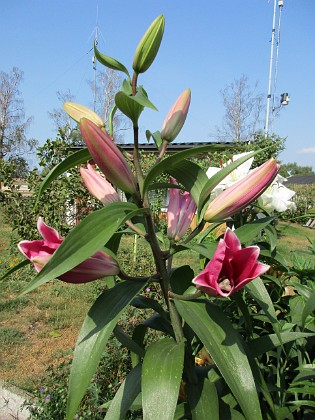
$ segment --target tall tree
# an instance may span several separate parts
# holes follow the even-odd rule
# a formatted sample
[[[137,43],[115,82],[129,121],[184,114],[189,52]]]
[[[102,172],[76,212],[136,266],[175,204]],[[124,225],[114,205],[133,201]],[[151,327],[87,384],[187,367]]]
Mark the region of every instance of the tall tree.
[[[248,83],[248,78],[243,75],[240,79],[236,79],[222,90],[220,92],[222,96],[225,113],[221,129],[217,127],[218,134],[226,140],[231,141],[245,141],[250,140],[255,132],[260,128],[259,126],[261,113],[263,109],[263,95],[255,92],[258,84],[252,89]]]
[[[23,72],[14,66],[10,73],[0,71],[0,159],[4,159],[9,154],[15,156],[21,155],[33,150],[37,144],[36,140],[27,138],[26,133],[29,126],[32,121],[31,117],[26,118],[24,108],[24,101],[19,90],[19,86],[23,79]]]

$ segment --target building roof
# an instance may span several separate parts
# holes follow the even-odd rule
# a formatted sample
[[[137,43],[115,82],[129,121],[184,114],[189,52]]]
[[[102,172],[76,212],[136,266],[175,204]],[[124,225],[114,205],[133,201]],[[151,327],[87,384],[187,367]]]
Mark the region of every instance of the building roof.
[[[287,178],[287,180],[283,183],[286,185],[305,185],[314,184],[315,182],[315,175],[294,175]]]
[[[185,142],[181,143],[173,142],[168,145],[167,152],[174,152],[178,151],[185,150],[201,146],[212,145],[222,145],[222,147],[229,146],[233,146],[234,142]],[[139,143],[139,150],[150,152],[150,151],[154,152],[158,151],[155,143]],[[133,151],[134,143],[116,143],[117,146],[122,148],[127,151]],[[86,144],[84,144],[73,147],[74,150],[84,148]]]

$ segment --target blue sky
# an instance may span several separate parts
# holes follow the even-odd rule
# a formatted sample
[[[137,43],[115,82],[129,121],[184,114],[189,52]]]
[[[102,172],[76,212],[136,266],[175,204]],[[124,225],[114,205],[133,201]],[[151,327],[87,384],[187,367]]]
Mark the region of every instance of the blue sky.
[[[220,90],[245,74],[252,87],[258,81],[257,91],[267,96],[273,0],[139,0],[133,1],[81,0],[0,0],[0,42],[1,71],[9,72],[14,65],[24,71],[24,80],[21,88],[27,115],[35,117],[28,135],[37,139],[42,145],[47,138],[54,137],[53,124],[47,113],[60,106],[55,92],[70,90],[76,97],[76,102],[92,107],[93,97],[86,80],[93,80],[92,56],[93,34],[98,19],[100,34],[99,51],[118,59],[130,70],[136,47],[144,32],[157,15],[164,14],[166,21],[164,38],[157,58],[147,73],[140,77],[139,83],[144,85],[152,102],[158,107],[159,113],[147,109],[140,122],[141,132],[141,141],[145,142],[145,129],[155,131],[160,129],[167,112],[180,93],[188,86],[192,91],[192,100],[189,114],[184,128],[178,137],[178,141],[215,141],[216,127],[221,125],[224,113]],[[277,93],[288,92],[291,98],[290,104],[281,111],[274,125],[274,133],[287,138],[286,149],[279,157],[285,162],[295,161],[301,165],[312,165],[315,169],[314,114],[315,89],[314,85],[315,63],[314,47],[315,35],[315,0],[284,0],[281,28]],[[126,141],[131,141],[127,134]]]

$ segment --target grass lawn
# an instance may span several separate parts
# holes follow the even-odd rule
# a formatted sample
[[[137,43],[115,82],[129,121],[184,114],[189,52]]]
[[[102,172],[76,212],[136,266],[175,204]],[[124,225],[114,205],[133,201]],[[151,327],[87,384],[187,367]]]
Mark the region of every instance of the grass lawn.
[[[64,358],[68,358],[75,343],[79,329],[86,314],[92,303],[104,287],[104,282],[98,281],[81,285],[71,285],[58,281],[47,284],[24,296],[18,296],[24,285],[34,277],[33,267],[29,266],[2,281],[0,291],[0,378],[30,391],[41,386],[45,377],[45,371],[49,365],[60,363]],[[315,258],[312,254],[307,236],[315,241],[315,231],[295,224],[282,223],[278,225],[279,234],[279,248],[292,262],[297,255],[301,255],[315,265]],[[138,239],[136,244],[130,236],[125,245],[121,247],[119,259],[124,269],[130,273],[148,273],[152,271],[153,261],[147,257],[146,249],[147,245],[143,239]],[[10,228],[0,221],[0,275],[23,259],[18,252],[10,250]],[[190,264],[196,273],[199,267],[198,260],[191,255],[189,251],[185,251],[174,258],[174,265]],[[2,216],[0,208],[0,220],[4,220]]]

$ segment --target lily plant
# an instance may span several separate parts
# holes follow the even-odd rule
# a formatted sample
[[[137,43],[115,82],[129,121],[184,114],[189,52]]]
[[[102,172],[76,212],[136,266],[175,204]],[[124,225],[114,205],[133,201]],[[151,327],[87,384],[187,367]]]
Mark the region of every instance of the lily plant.
[[[256,152],[238,156],[222,168],[207,173],[190,158],[226,149],[231,146],[210,144],[167,155],[168,145],[181,134],[191,103],[190,89],[183,90],[161,124],[161,130],[146,132],[148,139],[156,145],[156,161],[145,173],[139,147],[139,120],[142,113],[157,111],[145,90],[137,81],[154,63],[164,34],[164,16],[160,15],[151,24],[138,44],[132,64],[132,73],[118,60],[101,53],[95,44],[95,56],[100,63],[125,75],[121,89],[116,95],[114,113],[117,108],[132,122],[134,138],[133,154],[128,154],[115,144],[115,140],[100,117],[85,106],[68,102],[63,108],[77,123],[86,147],[65,159],[43,181],[41,193],[58,175],[79,164],[83,182],[92,195],[102,203],[103,207],[91,213],[71,230],[67,237],[61,238],[54,228],[47,226],[42,218],[38,218],[38,230],[43,239],[29,238],[19,243],[19,249],[38,272],[22,292],[26,293],[54,279],[74,283],[89,282],[103,277],[104,288],[86,316],[75,347],[70,375],[66,419],[73,419],[95,373],[111,333],[130,351],[132,367],[115,396],[106,406],[106,419],[121,419],[136,405],[145,420],[154,419],[194,418],[199,420],[213,418],[244,418],[248,419],[279,418],[272,394],[260,372],[261,365],[258,358],[263,352],[306,335],[280,330],[274,308],[262,278],[267,273],[273,257],[265,248],[262,257],[259,239],[270,226],[273,217],[258,219],[232,232],[226,225],[226,221],[243,211],[263,194],[271,194],[280,165],[272,157],[258,168],[248,173],[250,164]],[[147,242],[154,261],[153,273],[135,276],[122,271],[117,253],[124,236],[126,223],[129,230]],[[243,315],[244,323],[248,322],[248,309],[244,299],[249,295],[261,317],[274,328],[274,336],[265,338],[258,349],[256,332],[245,338],[241,334],[239,325],[234,324],[221,305],[227,302]],[[170,190],[167,214],[167,232],[159,231],[155,225],[150,202],[150,191],[157,189]],[[129,305],[151,311],[146,322],[140,321],[132,336],[121,330],[117,323]],[[200,271],[196,272],[187,264],[177,266],[174,257],[188,250],[200,264]],[[147,345],[145,337],[149,329],[155,330],[159,339]],[[149,298],[146,293],[153,285],[157,291],[156,299]],[[161,175],[170,176],[170,182],[158,182]],[[207,354],[204,367],[197,362]],[[121,200],[118,191],[125,192],[126,201]]]

